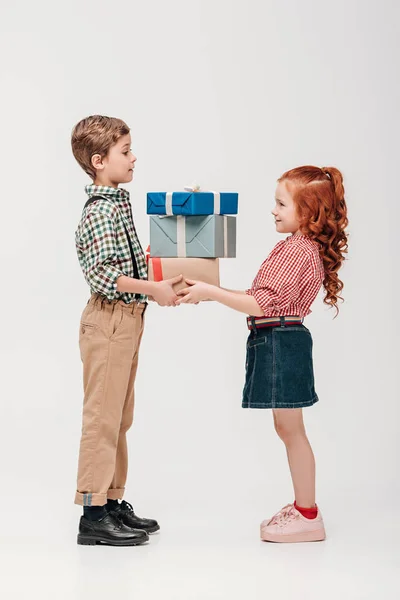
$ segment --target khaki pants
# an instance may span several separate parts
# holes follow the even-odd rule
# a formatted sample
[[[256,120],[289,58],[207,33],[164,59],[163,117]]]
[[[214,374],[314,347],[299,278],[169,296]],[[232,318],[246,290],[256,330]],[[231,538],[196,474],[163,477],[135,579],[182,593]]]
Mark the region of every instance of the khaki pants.
[[[82,314],[80,326],[79,342],[83,369],[84,397],[82,435],[80,446],[77,487],[75,503],[84,506],[103,505],[110,499],[119,499],[123,497],[127,474],[128,460],[126,434],[133,421],[134,401],[134,385],[138,363],[138,353],[144,327],[144,313],[146,305],[135,303],[128,305],[120,301],[109,302],[100,296],[93,294]]]

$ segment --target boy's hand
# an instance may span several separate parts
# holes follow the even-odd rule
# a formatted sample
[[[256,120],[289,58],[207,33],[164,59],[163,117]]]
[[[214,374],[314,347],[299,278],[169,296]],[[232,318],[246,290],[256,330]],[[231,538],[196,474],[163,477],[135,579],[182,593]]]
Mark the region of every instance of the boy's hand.
[[[153,295],[154,300],[161,306],[176,306],[179,299],[174,290],[173,289],[173,285],[180,282],[184,276],[180,275],[173,278],[161,281],[157,283]]]
[[[201,301],[211,299],[211,291],[214,286],[207,284],[203,282],[186,279],[184,280],[190,287],[184,289],[178,292],[178,296],[183,296],[178,300],[177,304],[186,303],[197,304]]]

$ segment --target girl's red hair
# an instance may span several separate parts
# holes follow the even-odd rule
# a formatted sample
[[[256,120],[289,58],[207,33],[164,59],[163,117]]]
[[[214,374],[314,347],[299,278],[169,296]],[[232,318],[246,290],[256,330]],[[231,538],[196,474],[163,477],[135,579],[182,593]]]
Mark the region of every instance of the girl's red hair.
[[[344,283],[338,278],[338,272],[345,258],[348,248],[348,237],[344,229],[348,226],[347,208],[344,196],[343,178],[341,172],[334,167],[325,167],[303,166],[288,171],[279,178],[278,182],[287,182],[297,209],[297,213],[300,223],[300,232],[314,240],[319,244],[320,254],[323,261],[325,273],[323,284],[325,291],[324,303],[336,308],[336,317],[339,311],[337,304],[339,299],[344,300],[340,295]]]

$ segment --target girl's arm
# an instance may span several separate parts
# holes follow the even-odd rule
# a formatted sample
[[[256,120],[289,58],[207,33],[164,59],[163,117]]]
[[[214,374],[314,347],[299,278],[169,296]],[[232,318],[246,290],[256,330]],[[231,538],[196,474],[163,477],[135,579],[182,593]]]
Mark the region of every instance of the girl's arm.
[[[187,303],[197,303],[203,300],[213,300],[218,302],[233,309],[251,316],[264,316],[264,312],[260,307],[254,297],[249,295],[242,291],[233,291],[196,281],[186,279],[185,282],[191,286],[180,291],[176,294],[183,297],[178,302],[178,304]]]
[[[209,298],[233,309],[251,316],[264,316],[264,313],[253,296],[247,294],[243,291],[234,291],[228,290],[214,286],[211,286]]]
[[[224,290],[225,290],[225,291],[237,294],[245,294],[247,293],[243,290],[233,290],[225,288],[218,288]]]
[[[309,251],[305,251],[301,245],[292,244],[281,245],[281,251],[274,258],[273,269],[269,268],[265,261],[261,267],[257,276],[257,284],[252,286],[252,295],[238,293],[197,281],[185,280],[189,286],[176,295],[183,296],[177,303],[196,303],[208,299],[213,300],[239,311],[256,317],[265,315],[270,307],[278,310],[287,306],[299,296],[299,287],[301,279],[304,278],[304,271],[307,266],[311,267]]]

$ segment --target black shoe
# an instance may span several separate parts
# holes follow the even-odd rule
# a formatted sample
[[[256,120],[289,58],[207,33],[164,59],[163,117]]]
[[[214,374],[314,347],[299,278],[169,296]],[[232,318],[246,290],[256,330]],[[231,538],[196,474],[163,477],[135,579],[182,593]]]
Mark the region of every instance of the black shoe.
[[[137,530],[143,530],[149,534],[154,533],[161,528],[156,520],[152,519],[141,518],[136,515],[131,504],[123,500],[116,509],[116,513],[120,516],[124,524],[129,527],[133,528]]]
[[[82,516],[80,520],[78,537],[77,538],[77,543],[83,545],[90,545],[103,544],[115,546],[133,546],[141,544],[148,541],[149,537],[146,531],[133,529],[124,525],[120,514],[115,512],[109,512],[101,520],[95,521],[91,521]]]

